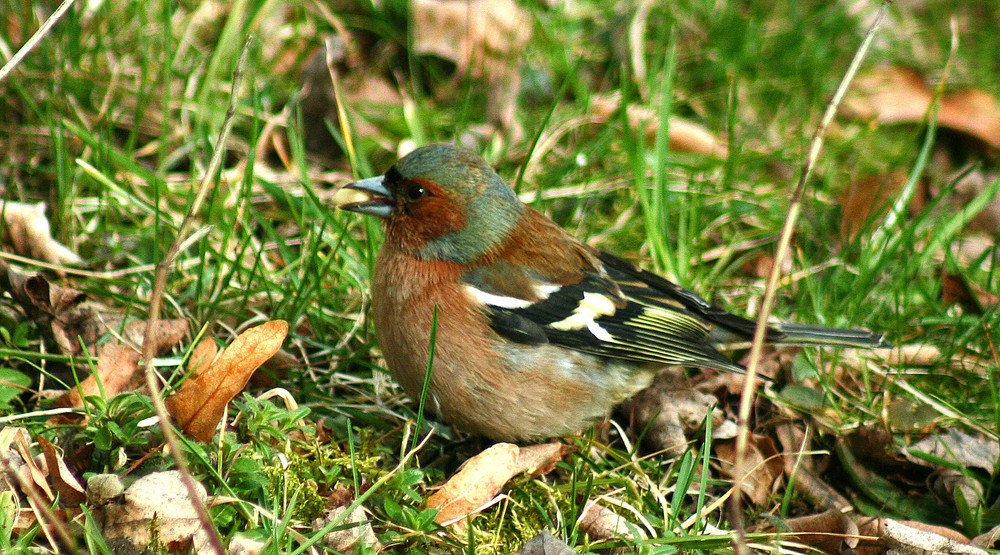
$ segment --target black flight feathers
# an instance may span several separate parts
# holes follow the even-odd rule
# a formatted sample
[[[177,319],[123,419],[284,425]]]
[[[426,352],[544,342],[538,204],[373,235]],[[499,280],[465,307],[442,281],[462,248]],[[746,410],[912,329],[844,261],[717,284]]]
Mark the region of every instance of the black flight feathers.
[[[718,344],[750,340],[756,322],[727,312],[673,283],[602,250],[598,254],[606,274],[590,273],[579,283],[559,287],[547,285],[543,300],[530,302],[504,295],[476,276],[467,276],[469,291],[483,303],[493,329],[508,340],[523,344],[552,343],[583,352],[642,363],[707,367],[731,371],[743,371],[741,367],[717,350]],[[850,330],[793,324],[775,324],[769,328],[768,340],[772,342],[870,347],[888,346],[881,335],[862,330]]]

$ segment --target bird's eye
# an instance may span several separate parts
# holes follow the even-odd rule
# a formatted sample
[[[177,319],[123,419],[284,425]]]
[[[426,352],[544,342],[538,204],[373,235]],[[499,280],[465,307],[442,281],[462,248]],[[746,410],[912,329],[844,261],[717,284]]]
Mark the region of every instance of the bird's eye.
[[[426,196],[427,192],[423,186],[419,185],[412,185],[406,189],[406,195],[409,200],[417,200]]]

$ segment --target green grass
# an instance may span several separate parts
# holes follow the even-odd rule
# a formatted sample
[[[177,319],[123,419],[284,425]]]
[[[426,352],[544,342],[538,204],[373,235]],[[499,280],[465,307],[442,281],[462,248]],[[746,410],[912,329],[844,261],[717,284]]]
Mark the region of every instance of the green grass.
[[[216,445],[185,444],[193,474],[212,493],[237,499],[210,511],[225,541],[237,534],[267,542],[267,553],[296,553],[317,536],[309,527],[329,492],[345,487],[366,509],[378,540],[392,552],[511,552],[545,527],[582,553],[621,545],[638,552],[732,552],[729,514],[723,506],[681,526],[729,490],[729,480],[718,473],[703,429],[679,457],[649,456],[626,438],[589,433],[567,440],[577,448],[549,476],[515,478],[500,501],[459,533],[440,530],[422,504],[431,490],[484,445],[418,412],[383,371],[377,339],[366,316],[372,264],[381,239],[378,221],[329,208],[333,187],[386,170],[399,143],[468,140],[536,207],[594,246],[629,255],[726,308],[758,307],[765,283],[753,270],[761,254],[773,254],[811,137],[876,8],[849,14],[843,4],[678,2],[651,8],[638,52],[646,72],[633,68],[627,30],[634,12],[595,1],[552,8],[543,3],[522,3],[535,27],[518,69],[524,78],[517,99],[518,138],[506,128],[484,134],[490,85],[456,73],[452,62],[412,53],[406,3],[332,5],[243,1],[217,12],[207,3],[149,1],[75,6],[0,86],[0,189],[7,201],[46,202],[54,235],[83,257],[94,274],[47,274],[132,319],[146,316],[154,270],[171,243],[216,145],[231,94],[238,95],[237,119],[220,174],[197,218],[208,234],[181,252],[164,293],[164,316],[188,320],[190,336],[157,368],[171,385],[184,377],[178,361],[202,331],[224,345],[245,328],[270,319],[287,319],[293,329],[285,347],[299,362],[276,377],[303,408],[292,409],[241,396],[231,409],[238,422]],[[996,469],[958,468],[984,492],[979,502],[935,515],[919,509],[934,499],[927,488],[882,471],[891,488],[872,490],[851,481],[861,463],[835,448],[838,440],[867,425],[887,429],[896,445],[910,445],[922,433],[956,428],[988,430],[994,443],[999,423],[996,305],[979,314],[941,300],[943,272],[958,274],[987,291],[1000,290],[995,243],[972,261],[949,252],[969,236],[969,213],[956,210],[945,193],[890,225],[875,220],[852,242],[841,241],[839,196],[855,181],[892,171],[934,181],[935,149],[951,139],[932,125],[879,126],[838,117],[807,189],[789,263],[806,276],[781,289],[774,314],[795,321],[883,330],[897,343],[925,343],[941,349],[942,359],[916,370],[870,361],[846,376],[825,371],[840,355],[809,350],[783,361],[822,401],[808,410],[767,389],[756,407],[755,431],[769,435],[779,414],[816,429],[815,449],[829,450],[827,479],[852,498],[862,514],[919,515],[976,536],[999,523]],[[918,10],[895,4],[863,67],[900,62],[938,79],[949,56],[949,17],[957,15],[962,35],[949,80],[1000,97],[998,8],[932,2]],[[29,394],[0,397],[4,421],[55,442],[68,457],[93,449],[79,476],[108,472],[135,476],[174,466],[156,429],[137,426],[152,410],[147,396],[133,393],[91,403],[87,425],[53,426],[39,413],[51,403]],[[358,57],[337,61],[343,91],[352,75],[378,75],[402,94],[400,102],[355,98],[349,122],[318,121],[300,89],[311,58],[338,28],[351,32]],[[4,295],[0,300],[0,366],[49,389],[74,383],[47,330]],[[695,121],[728,140],[731,155],[722,159],[671,151],[664,134],[670,114]],[[586,501],[601,496],[612,498],[616,511],[649,539],[591,539],[576,523]],[[19,47],[49,12],[40,4],[0,0],[0,60]],[[612,95],[659,116],[659,133],[650,138],[621,112],[603,120],[588,119],[594,100]],[[769,504],[744,508],[747,524],[819,511],[799,493],[781,490]],[[38,526],[12,535],[8,498],[0,497],[0,551],[52,550]],[[899,398],[948,408],[916,435],[888,416]],[[230,90],[241,44],[254,34],[242,90]],[[76,540],[96,552],[106,551],[97,525],[89,519]],[[324,152],[308,151],[318,127],[328,146]],[[995,195],[996,183],[967,206],[987,204]],[[722,396],[722,408],[735,416],[736,399]],[[754,545],[778,547],[770,537],[753,536]],[[978,370],[951,363],[981,357]],[[990,172],[996,152],[976,159]],[[324,67],[316,82],[330,83]]]

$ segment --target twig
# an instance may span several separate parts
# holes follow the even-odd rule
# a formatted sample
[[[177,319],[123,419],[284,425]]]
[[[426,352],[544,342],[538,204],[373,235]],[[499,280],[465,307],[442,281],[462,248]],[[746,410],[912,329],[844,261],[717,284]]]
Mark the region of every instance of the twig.
[[[0,70],[0,82],[2,82],[6,77],[21,61],[42,39],[61,18],[76,0],[64,0],[58,7],[45,21],[37,31],[29,38],[15,54]]]
[[[731,498],[731,519],[737,532],[736,552],[748,553],[741,509],[741,492],[745,477],[743,471],[749,438],[749,420],[754,398],[754,386],[763,351],[764,342],[768,327],[768,317],[773,307],[781,274],[783,259],[789,247],[801,210],[802,196],[824,142],[825,131],[832,121],[845,94],[868,50],[878,28],[881,24],[891,0],[884,0],[864,39],[828,105],[821,121],[814,133],[807,158],[804,162],[799,180],[791,198],[787,217],[783,227],[774,261],[759,310],[739,407],[735,462],[735,472],[732,489],[734,494]]]
[[[185,215],[175,239],[157,266],[150,298],[142,350],[142,357],[146,381],[157,417],[165,440],[176,463],[186,489],[198,514],[202,526],[208,534],[210,545],[220,555],[225,553],[221,539],[211,520],[204,503],[199,502],[197,484],[189,472],[186,461],[170,421],[153,366],[155,341],[153,340],[155,324],[160,316],[163,294],[166,284],[168,272],[182,248],[194,234],[195,219],[221,166],[228,137],[234,123],[238,92],[240,87],[252,36],[248,36],[243,46],[234,72],[230,102],[214,152],[196,194]]]

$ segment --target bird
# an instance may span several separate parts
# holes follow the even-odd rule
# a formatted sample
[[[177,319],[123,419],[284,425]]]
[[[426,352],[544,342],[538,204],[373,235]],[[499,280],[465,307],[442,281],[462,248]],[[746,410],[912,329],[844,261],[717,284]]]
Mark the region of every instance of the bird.
[[[540,212],[521,202],[509,185],[475,152],[448,144],[432,144],[418,148],[396,161],[384,174],[345,185],[355,196],[339,208],[384,220],[384,238],[375,260],[371,288],[371,318],[388,370],[412,399],[422,399],[426,389],[425,406],[446,422],[473,435],[497,441],[530,443],[577,433],[650,384],[657,371],[666,366],[699,367],[738,372],[745,369],[721,352],[729,345],[751,339],[756,321],[728,312],[680,286],[621,257],[585,244]],[[766,336],[770,343],[871,348],[890,347],[882,333],[789,323],[769,323]]]

